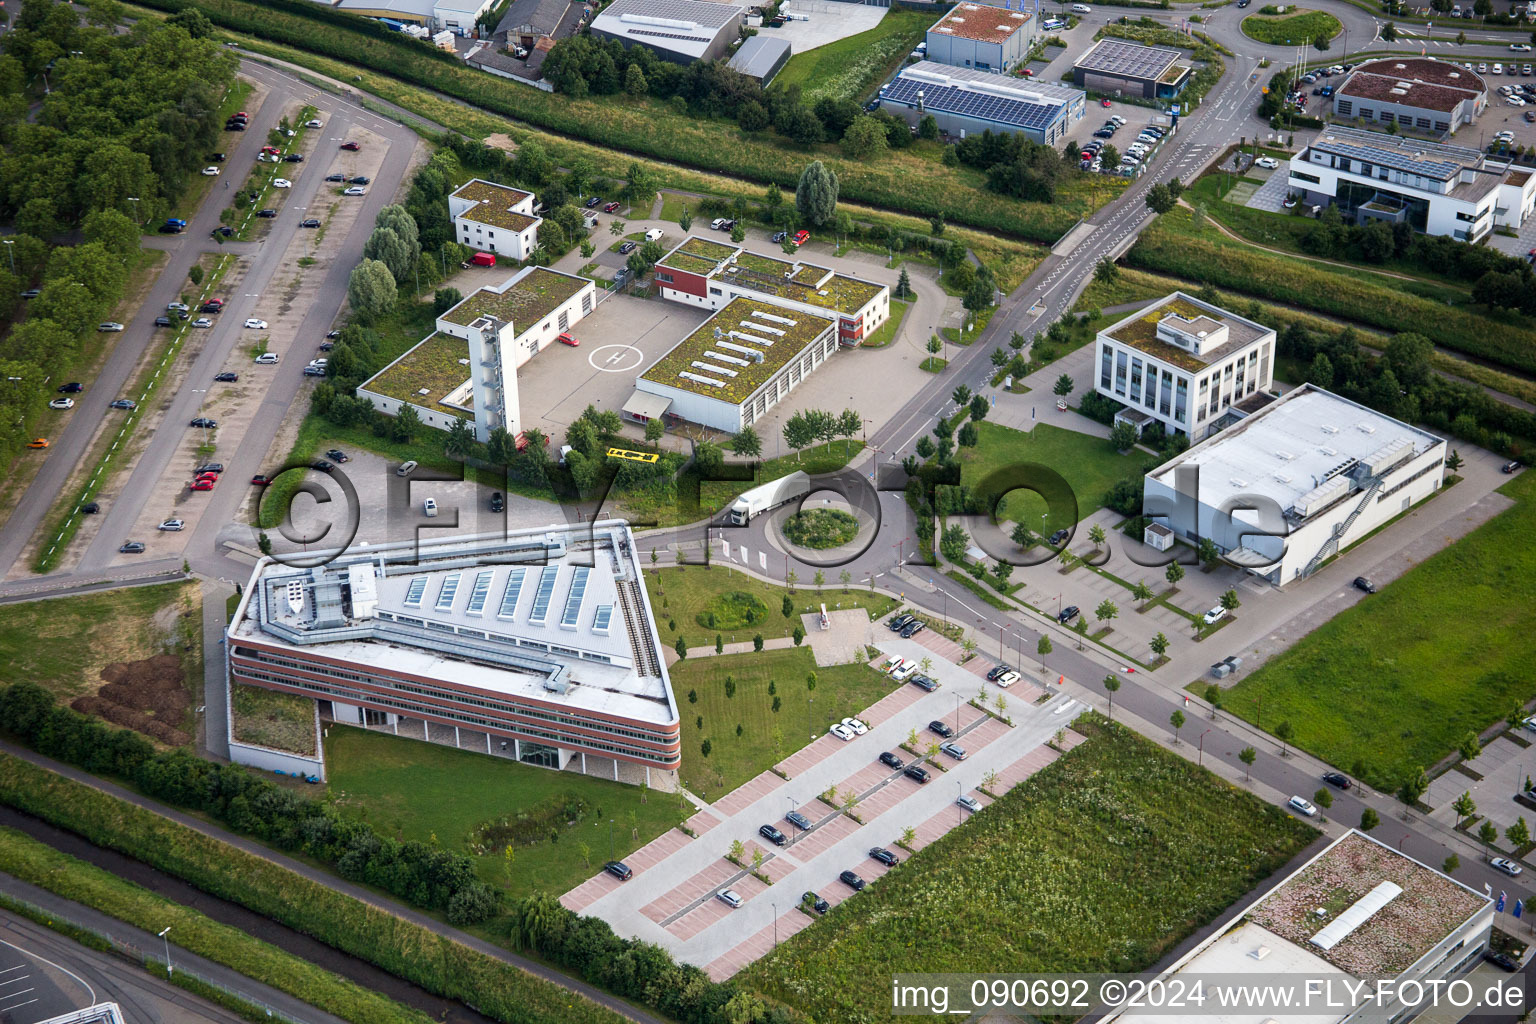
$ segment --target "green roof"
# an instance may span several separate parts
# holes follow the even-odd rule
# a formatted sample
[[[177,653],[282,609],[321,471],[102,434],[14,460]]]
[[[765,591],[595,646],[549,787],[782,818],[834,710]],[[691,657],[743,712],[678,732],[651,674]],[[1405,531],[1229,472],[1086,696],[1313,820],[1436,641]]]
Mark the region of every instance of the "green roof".
[[[1145,352],[1163,361],[1191,372],[1198,371],[1208,365],[1208,360],[1157,339],[1157,325],[1171,313],[1190,320],[1201,317],[1223,322],[1223,318],[1217,311],[1197,306],[1177,297],[1173,297],[1166,301],[1158,303],[1106,333],[1115,340]]]
[[[460,409],[440,404],[442,400],[470,379],[470,367],[459,361],[470,359],[469,345],[466,340],[438,332],[434,332],[378,374],[362,385],[362,389],[418,406],[465,417],[469,415]],[[426,395],[419,394],[422,388],[428,389]]]
[[[442,315],[441,319],[460,326],[468,326],[481,316],[490,316],[502,321],[513,323],[519,334],[541,321],[589,282],[585,279],[555,272],[541,267],[535,267],[514,284],[502,291],[484,288],[472,294]]]
[[[829,268],[748,251],[696,236],[691,237],[662,259],[657,266],[709,276],[719,268],[718,279],[755,291],[849,315],[855,314],[879,294],[883,286],[836,273]]]
[[[708,319],[641,375],[643,379],[739,405],[835,323],[830,319],[747,298],[736,298]],[[720,341],[762,350],[763,362],[749,362],[745,366],[705,354],[711,351],[738,359],[746,358],[742,352],[723,346]],[[746,339],[728,337],[734,329],[775,342],[767,348]],[[724,381],[723,388],[678,376],[684,371]],[[719,342],[713,334],[717,326],[723,334]],[[704,367],[692,366],[694,360],[706,363]]]
[[[530,197],[531,193],[482,180],[476,179],[468,182],[451,194],[456,198],[470,200],[477,204],[461,215],[466,219],[512,230],[520,231],[537,222],[538,218],[511,211],[511,207]]]

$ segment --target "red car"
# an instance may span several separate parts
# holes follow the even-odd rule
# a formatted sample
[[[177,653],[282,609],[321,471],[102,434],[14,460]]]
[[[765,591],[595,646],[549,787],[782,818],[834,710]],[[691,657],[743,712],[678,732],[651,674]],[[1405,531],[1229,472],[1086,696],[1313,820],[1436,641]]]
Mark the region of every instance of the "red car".
[[[620,209],[620,203],[616,201],[608,203],[604,208],[604,211],[611,214]]]
[[[349,142],[343,143],[340,148],[344,150],[352,151],[356,151],[360,150],[360,143],[350,141]]]
[[[252,477],[250,483],[254,486],[265,486],[271,483],[271,479],[264,475],[259,474]]]
[[[195,491],[210,491],[214,489],[215,484],[215,480],[211,478],[201,478],[190,484],[190,490]]]
[[[1112,106],[1112,101],[1106,98],[1101,100],[1101,107],[1108,108]]]
[[[796,232],[792,239],[796,247],[802,246],[810,240],[810,234],[808,230],[803,229]]]
[[[1033,77],[1034,73],[1032,69],[1026,68],[1022,70],[1023,77]]]
[[[557,339],[560,343],[573,347],[579,346],[579,341],[573,337],[569,332],[562,332]]]

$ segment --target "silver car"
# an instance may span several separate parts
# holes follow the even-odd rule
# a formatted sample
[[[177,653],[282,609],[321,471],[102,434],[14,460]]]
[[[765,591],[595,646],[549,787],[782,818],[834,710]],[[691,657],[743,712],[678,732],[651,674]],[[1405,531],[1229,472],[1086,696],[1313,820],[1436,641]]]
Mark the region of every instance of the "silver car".
[[[185,525],[183,520],[179,518],[172,518],[161,522],[158,527],[159,531],[172,532],[179,532],[183,530]]]
[[[973,797],[969,795],[962,795],[957,798],[956,804],[973,813],[979,811],[981,807],[980,803]]]

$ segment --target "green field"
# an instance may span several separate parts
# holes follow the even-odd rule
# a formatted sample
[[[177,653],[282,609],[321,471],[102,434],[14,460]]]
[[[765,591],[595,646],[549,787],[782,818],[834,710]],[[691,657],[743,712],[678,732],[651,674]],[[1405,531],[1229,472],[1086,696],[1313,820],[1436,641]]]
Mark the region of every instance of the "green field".
[[[1038,494],[1017,490],[1006,498],[999,511],[999,518],[1023,523],[1036,533],[1070,527],[1099,508],[1104,494],[1116,481],[1139,472],[1151,457],[1143,452],[1120,455],[1106,439],[1039,423],[1028,433],[984,421],[978,425],[980,443],[974,448],[961,448],[962,484],[974,486],[992,472],[1008,465],[1031,463],[1042,464],[1058,472],[1066,481],[1077,498],[1076,519],[1054,509],[1042,526],[1041,515],[1046,512],[1045,502]]]
[[[241,684],[235,684],[229,689],[235,740],[312,756],[316,753],[315,703],[312,699]]]
[[[930,12],[891,8],[875,28],[793,55],[772,83],[777,89],[799,84],[804,99],[811,103],[825,96],[841,100],[862,100],[899,65],[922,38],[934,18]],[[763,33],[771,37],[773,29],[763,29]]]
[[[586,810],[576,825],[561,825],[558,840],[515,846],[510,868],[499,851],[474,858],[481,878],[518,896],[540,890],[560,894],[585,879],[610,856],[610,818],[613,850],[620,859],[686,818],[690,810],[681,797],[571,772],[560,772],[429,743],[332,725],[326,743],[330,795],[340,813],[369,822],[385,834],[432,843],[457,852],[472,852],[468,842],[479,826],[572,797],[584,802]]]
[[[884,595],[860,589],[844,591],[836,575],[828,576],[826,589],[817,591],[809,578],[797,581],[791,617],[782,615],[782,603],[787,591],[781,586],[772,586],[722,565],[646,570],[646,584],[662,642],[670,648],[680,634],[690,648],[712,644],[716,633],[722,633],[724,642],[750,641],[755,633],[767,639],[791,636],[796,625],[802,625],[800,616],[817,610],[822,602],[830,609],[860,607],[867,609],[872,620],[882,617],[894,609],[898,603]],[[753,595],[769,610],[765,621],[747,626],[709,628],[706,617],[712,610],[722,620],[720,603],[726,595],[737,593]],[[643,563],[648,556],[644,550],[640,552]]]
[[[865,663],[818,667],[808,647],[686,660],[669,669],[682,717],[682,779],[691,792],[709,801],[716,800],[806,745],[832,722],[856,715],[900,684]],[[725,697],[725,680],[728,674],[736,685],[734,698]],[[700,746],[706,737],[712,742],[710,756],[703,757]],[[814,692],[807,689],[807,677],[813,671],[818,678]],[[781,699],[780,712],[772,711],[774,695]],[[701,731],[696,722],[701,716],[705,725]],[[742,736],[736,736],[736,725],[742,725]],[[768,695],[770,680],[777,693]]]
[[[179,613],[192,613],[178,622],[191,624],[191,640],[201,642],[200,595],[196,583],[168,583],[39,601],[0,605],[0,662],[6,665],[5,682],[30,682],[49,689],[64,703],[78,696],[96,693],[102,683],[98,673],[109,664],[146,658],[174,649]],[[201,665],[196,658],[186,659],[189,684],[200,683]]]
[[[1291,45],[1312,44],[1320,35],[1331,39],[1342,32],[1342,25],[1336,17],[1320,11],[1305,11],[1301,13],[1278,17],[1259,14],[1250,15],[1242,20],[1240,27],[1244,34],[1258,41],[1278,45]]]
[[[737,982],[797,1007],[818,1021],[885,1021],[890,1017],[891,975],[896,972],[1136,972],[1144,969],[1279,868],[1318,834],[1313,829],[1129,731],[1092,716],[1079,724],[1094,737],[827,914],[738,975]]]
[[[1526,471],[1500,489],[1519,503],[1321,627],[1223,694],[1223,708],[1269,731],[1284,720],[1295,728],[1295,744],[1380,789],[1392,790],[1416,767],[1430,767],[1454,749],[1469,732],[1480,732],[1536,693],[1529,666],[1536,657],[1536,549],[1530,542],[1536,523],[1536,481]]]

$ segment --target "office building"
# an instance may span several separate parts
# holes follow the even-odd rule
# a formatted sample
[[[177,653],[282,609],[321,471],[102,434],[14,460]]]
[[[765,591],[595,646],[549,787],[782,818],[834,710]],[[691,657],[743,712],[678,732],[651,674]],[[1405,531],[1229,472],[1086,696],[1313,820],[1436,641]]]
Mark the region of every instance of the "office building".
[[[466,246],[519,261],[526,260],[538,243],[537,233],[542,220],[534,214],[534,194],[480,179],[473,179],[452,192],[448,198],[455,240]]]
[[[904,67],[892,81],[880,89],[880,106],[916,126],[927,115],[932,115],[941,131],[952,137],[963,137],[987,131],[1017,133],[1041,144],[1054,145],[1064,139],[1071,126],[1085,115],[1086,95],[1080,90],[961,67],[948,66],[928,60]]]
[[[1076,85],[1093,93],[1165,100],[1175,99],[1191,79],[1194,70],[1178,50],[1144,45],[1112,37],[1099,40],[1073,65],[1073,80]]]
[[[1393,124],[1416,132],[1450,134],[1463,125],[1470,124],[1485,110],[1488,98],[1486,83],[1475,72],[1455,63],[1428,58],[1394,57],[1356,65],[1332,97],[1334,118],[1355,118],[1384,125]]]
[[[322,717],[544,766],[671,790],[679,763],[679,719],[632,536],[625,521],[611,520],[519,530],[491,536],[353,547],[310,569],[265,558],[258,562],[227,633],[226,654],[230,681],[318,699]],[[410,479],[390,479],[399,499],[410,502]]]

